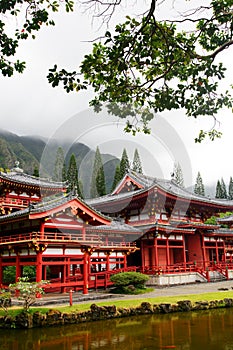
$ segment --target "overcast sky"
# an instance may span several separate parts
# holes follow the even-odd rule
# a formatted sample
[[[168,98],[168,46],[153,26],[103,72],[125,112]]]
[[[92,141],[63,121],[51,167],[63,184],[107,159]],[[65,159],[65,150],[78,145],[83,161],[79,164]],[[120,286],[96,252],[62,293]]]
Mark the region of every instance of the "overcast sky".
[[[101,152],[111,152],[120,158],[124,145],[129,149],[129,156],[132,157],[135,147],[139,148],[141,157],[145,172],[151,175],[169,178],[175,161],[179,161],[182,166],[186,180],[186,186],[195,181],[197,170],[201,172],[204,183],[215,183],[222,175],[228,185],[230,176],[233,176],[232,155],[232,145],[233,115],[231,110],[221,111],[217,117],[220,122],[219,127],[223,134],[221,140],[212,141],[205,141],[201,144],[195,144],[194,139],[198,134],[199,129],[209,130],[212,126],[214,121],[210,118],[201,118],[194,120],[186,117],[183,111],[167,112],[158,116],[152,124],[152,132],[151,136],[139,135],[135,137],[124,134],[122,124],[114,122],[112,118],[108,119],[104,113],[100,116],[95,116],[88,106],[88,102],[92,95],[90,91],[68,94],[61,88],[52,88],[48,83],[46,77],[49,68],[57,63],[60,68],[77,69],[85,53],[90,52],[91,43],[85,42],[99,36],[96,23],[93,27],[91,16],[79,11],[68,15],[61,13],[56,15],[56,26],[42,29],[35,40],[30,40],[22,44],[18,52],[20,59],[27,61],[27,68],[24,74],[18,74],[11,78],[0,78],[0,104],[1,128],[15,133],[19,135],[41,135],[49,138],[64,134],[62,130],[66,130],[65,134],[72,134],[72,140],[83,142],[94,149],[99,145]],[[222,88],[231,83],[232,75],[232,63],[233,51],[229,50],[223,53],[220,58],[228,67],[227,79]],[[125,14],[124,7],[118,16],[117,20],[121,19]]]

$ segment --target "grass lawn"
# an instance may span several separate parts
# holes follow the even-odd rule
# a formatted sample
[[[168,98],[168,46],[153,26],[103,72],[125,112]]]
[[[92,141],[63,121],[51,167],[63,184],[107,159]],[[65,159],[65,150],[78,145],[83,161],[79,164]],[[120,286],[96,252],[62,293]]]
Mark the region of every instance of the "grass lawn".
[[[225,298],[233,298],[233,291],[218,291],[209,293],[184,295],[174,296],[169,296],[150,298],[144,298],[143,295],[139,295],[137,299],[117,300],[117,297],[115,300],[103,301],[94,301],[86,303],[81,303],[73,304],[73,306],[65,305],[54,306],[48,307],[31,307],[30,312],[40,311],[41,313],[45,313],[49,310],[54,309],[58,310],[62,312],[80,312],[89,310],[92,303],[94,303],[99,306],[105,306],[114,305],[119,308],[133,308],[139,306],[143,302],[148,302],[152,304],[169,303],[174,305],[177,301],[184,300],[190,300],[193,304],[197,301],[206,301],[221,300]],[[9,308],[9,315],[15,315],[21,312],[22,308],[17,307],[13,308]],[[0,316],[4,315],[3,310],[0,310]]]

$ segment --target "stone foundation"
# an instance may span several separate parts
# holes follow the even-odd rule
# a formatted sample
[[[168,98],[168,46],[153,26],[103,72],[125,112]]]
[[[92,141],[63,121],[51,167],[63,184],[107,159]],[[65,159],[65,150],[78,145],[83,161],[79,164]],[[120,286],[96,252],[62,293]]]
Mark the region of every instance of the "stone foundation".
[[[146,286],[170,286],[175,285],[190,284],[198,282],[207,282],[207,280],[200,274],[196,272],[188,272],[186,273],[173,274],[169,274],[150,276],[149,282],[146,282]]]

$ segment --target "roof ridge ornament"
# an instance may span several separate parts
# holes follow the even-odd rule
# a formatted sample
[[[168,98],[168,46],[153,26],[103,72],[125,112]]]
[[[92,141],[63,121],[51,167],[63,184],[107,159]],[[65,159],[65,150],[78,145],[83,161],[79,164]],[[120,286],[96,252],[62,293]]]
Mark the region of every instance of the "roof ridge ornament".
[[[23,173],[23,168],[22,170],[19,166],[20,163],[17,159],[15,162],[15,167],[11,169],[11,172],[22,173]]]

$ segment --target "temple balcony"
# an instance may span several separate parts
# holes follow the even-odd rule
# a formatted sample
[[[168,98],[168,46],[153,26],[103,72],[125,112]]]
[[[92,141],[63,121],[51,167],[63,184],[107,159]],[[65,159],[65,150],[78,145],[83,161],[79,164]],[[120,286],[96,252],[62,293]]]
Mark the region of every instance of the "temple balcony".
[[[4,208],[13,209],[13,208],[22,209],[28,207],[30,200],[25,199],[11,198],[0,198],[0,207]]]
[[[80,246],[89,245],[95,247],[100,247],[104,249],[119,248],[132,248],[136,247],[135,242],[116,242],[112,241],[107,243],[101,239],[100,235],[87,234],[83,235],[58,233],[46,232],[30,232],[32,233],[18,234],[7,236],[0,236],[0,247],[5,247],[8,249],[14,248],[16,246],[24,246],[26,242],[28,247],[33,246],[40,244],[47,245],[51,244],[72,246],[73,245]]]

